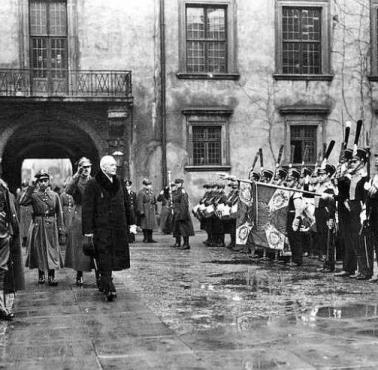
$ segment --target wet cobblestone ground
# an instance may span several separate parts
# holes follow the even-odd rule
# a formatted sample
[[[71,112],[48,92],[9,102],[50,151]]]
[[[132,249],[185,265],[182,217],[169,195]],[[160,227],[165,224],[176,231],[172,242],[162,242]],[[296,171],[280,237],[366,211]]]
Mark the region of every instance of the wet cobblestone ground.
[[[60,286],[56,289],[37,286],[35,272],[27,272],[28,290],[17,295],[15,303],[16,320],[8,325],[0,324],[0,368],[39,369],[267,369],[378,369],[378,284],[335,277],[317,272],[320,262],[305,258],[305,266],[292,268],[271,263],[252,263],[246,254],[231,252],[224,248],[209,248],[202,245],[203,233],[193,238],[191,251],[179,251],[169,247],[173,239],[169,236],[156,236],[158,244],[144,244],[140,242],[131,245],[132,269],[114,274],[118,292],[117,302],[106,303],[97,292],[92,274],[86,276],[86,284],[83,290],[72,285],[73,273],[69,270],[59,271]]]

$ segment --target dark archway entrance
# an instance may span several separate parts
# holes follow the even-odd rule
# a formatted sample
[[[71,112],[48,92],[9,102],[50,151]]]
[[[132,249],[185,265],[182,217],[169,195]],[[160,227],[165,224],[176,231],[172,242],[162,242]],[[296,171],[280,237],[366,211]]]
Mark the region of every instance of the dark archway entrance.
[[[33,125],[25,125],[18,128],[9,138],[5,146],[2,158],[2,176],[9,185],[12,191],[20,186],[21,178],[21,167],[25,158],[69,158],[73,165],[80,157],[85,156],[89,157],[93,162],[94,166],[93,171],[97,170],[96,166],[99,162],[99,154],[95,144],[91,138],[86,132],[74,125],[66,122],[49,121],[34,122]]]

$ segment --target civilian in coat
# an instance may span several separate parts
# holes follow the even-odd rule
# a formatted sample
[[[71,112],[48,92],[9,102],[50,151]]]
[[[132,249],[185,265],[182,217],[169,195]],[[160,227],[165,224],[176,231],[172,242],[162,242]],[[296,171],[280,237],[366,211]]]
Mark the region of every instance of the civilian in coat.
[[[82,223],[83,233],[89,240],[93,240],[100,277],[100,284],[101,290],[103,290],[108,301],[112,301],[116,296],[116,290],[112,280],[112,271],[118,271],[130,268],[130,260],[128,240],[127,236],[128,232],[128,222],[130,222],[130,215],[129,202],[127,193],[116,175],[117,166],[115,159],[111,156],[104,156],[100,162],[100,170],[93,179],[89,180],[84,192],[82,206]]]
[[[78,168],[76,174],[73,176],[71,181],[67,184],[66,191],[68,195],[72,196],[74,203],[72,211],[72,218],[71,225],[68,229],[68,236],[65,260],[65,267],[70,267],[76,271],[76,286],[83,286],[83,272],[90,272],[92,267],[92,258],[83,254],[83,249],[84,237],[82,233],[82,200],[85,189],[91,177],[92,162],[87,158],[82,156],[78,163]]]
[[[132,184],[132,180],[126,180],[125,183],[126,190],[128,194],[130,205],[130,220],[129,233],[128,235],[129,239],[129,243],[131,243],[135,242],[135,236],[137,220],[137,195],[131,188]]]
[[[20,200],[20,205],[26,206],[31,205],[33,208],[33,220],[28,241],[28,253],[26,262],[26,266],[31,269],[38,268],[39,272],[38,284],[45,284],[45,272],[48,271],[48,284],[52,286],[56,286],[55,275],[55,270],[63,266],[63,261],[60,247],[60,243],[63,231],[63,214],[59,195],[49,188],[50,176],[46,171],[42,170],[36,174],[37,188],[32,184],[28,188]]]
[[[141,229],[142,227],[144,237],[143,242],[146,243],[157,243],[152,238],[153,229],[156,228],[156,220],[157,204],[155,196],[152,190],[151,181],[147,179],[143,179],[143,189],[138,192],[137,199],[137,205],[138,213],[141,218]]]
[[[189,208],[189,204],[188,195],[184,189],[183,186],[184,181],[181,179],[176,179],[174,188],[172,192],[173,212],[173,235],[176,239],[175,247],[181,250],[185,250],[190,249],[189,241],[189,237],[194,235],[194,231],[190,213]],[[181,237],[183,237],[183,244],[181,247]]]

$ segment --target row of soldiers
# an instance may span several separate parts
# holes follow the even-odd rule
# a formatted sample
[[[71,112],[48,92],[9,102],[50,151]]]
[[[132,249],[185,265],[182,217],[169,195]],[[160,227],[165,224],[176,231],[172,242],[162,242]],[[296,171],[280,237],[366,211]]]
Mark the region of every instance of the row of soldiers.
[[[265,183],[301,191],[293,191],[289,200],[286,232],[292,255],[292,263],[299,266],[303,263],[303,256],[307,254],[316,254],[323,264],[321,272],[334,272],[336,257],[343,260],[343,269],[334,275],[344,277],[352,277],[362,280],[378,281],[378,277],[373,277],[374,248],[378,254],[378,174],[370,180],[367,171],[369,156],[368,150],[361,148],[347,149],[343,151],[340,163],[335,166],[324,161],[322,165],[314,169],[303,167],[299,169],[278,167],[274,170],[264,169],[260,172],[250,171],[249,181]],[[225,186],[219,183],[204,184],[205,194],[193,211],[201,223],[201,228],[207,232],[208,238],[204,243],[209,246],[224,247],[225,234],[230,234],[231,241],[227,248],[236,249],[236,227],[238,196],[238,180],[229,184],[230,190],[227,195],[224,190]],[[252,245],[248,247],[253,253],[256,246]]]

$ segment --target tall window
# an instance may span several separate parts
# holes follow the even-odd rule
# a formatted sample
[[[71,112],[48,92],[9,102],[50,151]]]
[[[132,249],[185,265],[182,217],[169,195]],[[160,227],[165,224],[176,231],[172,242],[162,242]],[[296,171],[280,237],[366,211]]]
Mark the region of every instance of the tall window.
[[[321,8],[309,8],[283,7],[282,12],[282,72],[293,74],[322,74],[321,61]]]
[[[66,0],[30,0],[30,17],[29,21],[30,27],[30,36],[31,66],[35,88],[46,91],[55,91],[61,89],[65,84],[65,80],[67,76],[67,15]]]
[[[294,151],[293,156],[293,163],[302,163],[303,161],[306,163],[316,163],[317,150],[316,146],[317,138],[317,126],[303,125],[291,125],[290,128],[290,143]]]
[[[220,126],[193,126],[192,131],[193,164],[194,166],[211,165],[222,165],[222,137],[221,133],[222,127]]]
[[[227,70],[227,41],[226,18],[226,8],[213,6],[197,6],[187,5],[186,10],[186,66],[187,72],[193,73],[198,72],[214,72],[225,73]]]

